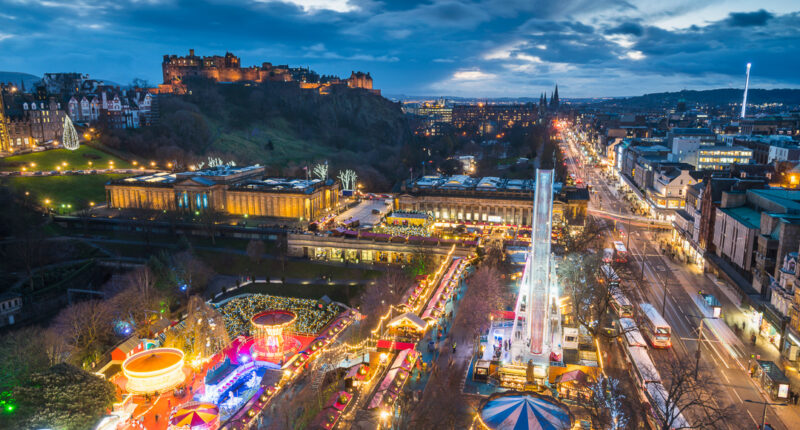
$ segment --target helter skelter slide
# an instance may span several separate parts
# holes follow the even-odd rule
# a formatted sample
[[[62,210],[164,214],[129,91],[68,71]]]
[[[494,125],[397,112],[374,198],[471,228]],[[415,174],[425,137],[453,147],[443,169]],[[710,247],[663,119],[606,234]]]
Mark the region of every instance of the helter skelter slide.
[[[550,299],[550,281],[552,272],[551,243],[553,204],[553,170],[545,170],[537,169],[534,200],[533,205],[533,225],[531,241],[531,248],[521,282],[515,312],[515,319],[513,339],[517,342],[522,341],[526,342],[526,347],[531,355],[540,355],[546,353],[549,345],[545,345],[548,331],[556,330],[551,324],[547,324],[548,314],[547,310]],[[524,324],[520,319],[523,313],[525,317]]]

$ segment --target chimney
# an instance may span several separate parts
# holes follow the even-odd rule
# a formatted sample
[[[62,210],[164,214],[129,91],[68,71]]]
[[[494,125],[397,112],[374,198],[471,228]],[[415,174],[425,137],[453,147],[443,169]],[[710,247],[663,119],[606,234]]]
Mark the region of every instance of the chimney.
[[[193,56],[195,55],[194,50],[195,49],[190,49],[189,52],[190,56],[194,57]]]

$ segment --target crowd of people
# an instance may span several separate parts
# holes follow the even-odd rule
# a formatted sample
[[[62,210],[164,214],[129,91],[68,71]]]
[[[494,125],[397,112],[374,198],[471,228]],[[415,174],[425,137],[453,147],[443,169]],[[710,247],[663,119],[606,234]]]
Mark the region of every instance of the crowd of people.
[[[319,309],[317,300],[257,294],[233,299],[218,308],[225,321],[226,328],[231,338],[243,333],[249,333],[251,328],[250,318],[257,313],[269,310],[286,310],[294,312],[297,316],[293,325],[289,330],[294,332],[308,334],[316,334],[343,310],[333,302]]]

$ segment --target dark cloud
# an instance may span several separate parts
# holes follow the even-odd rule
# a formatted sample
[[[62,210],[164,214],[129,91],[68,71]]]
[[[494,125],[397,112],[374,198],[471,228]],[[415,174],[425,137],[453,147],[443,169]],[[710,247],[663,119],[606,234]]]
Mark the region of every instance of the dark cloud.
[[[730,13],[728,20],[729,25],[736,27],[743,27],[764,26],[774,15],[763,9],[753,12],[746,12]]]
[[[86,0],[59,3],[48,0],[0,1],[0,50],[3,54],[0,69],[40,74],[56,71],[78,71],[124,84],[137,76],[159,83],[161,76],[160,62],[163,54],[181,54],[193,47],[200,56],[231,52],[241,56],[245,66],[265,62],[311,67],[323,74],[349,74],[350,70],[372,71],[376,86],[388,93],[424,94],[432,92],[466,95],[537,95],[545,83],[558,81],[560,90],[582,92],[574,95],[625,95],[699,84],[739,82],[745,63],[753,62],[753,83],[787,86],[800,85],[800,55],[800,13],[775,14],[763,10],[732,13],[719,21],[705,21],[703,26],[668,29],[652,25],[659,20],[701,13],[687,0],[653,17],[636,8],[648,0],[356,0],[330,0],[331,4],[351,6],[349,12],[302,8],[303,0],[268,1],[264,0],[173,0],[165,2],[134,0]],[[460,87],[453,74],[461,70],[479,70],[496,80],[470,83],[471,87]],[[731,27],[749,27],[745,32]]]
[[[606,34],[624,34],[636,36],[641,36],[643,32],[643,27],[637,23],[631,22],[627,22],[619,25],[610,29],[606,30]]]

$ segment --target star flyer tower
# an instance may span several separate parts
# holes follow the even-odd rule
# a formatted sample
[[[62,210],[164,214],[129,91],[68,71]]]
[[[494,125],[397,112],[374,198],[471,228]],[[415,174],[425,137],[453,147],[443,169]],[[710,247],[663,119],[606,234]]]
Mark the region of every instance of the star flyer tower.
[[[511,365],[533,367],[535,379],[540,380],[545,379],[550,362],[562,362],[561,329],[560,324],[559,295],[551,249],[554,171],[537,169],[533,209],[533,228],[531,238],[531,247],[520,283],[519,294],[516,303],[512,332]]]

